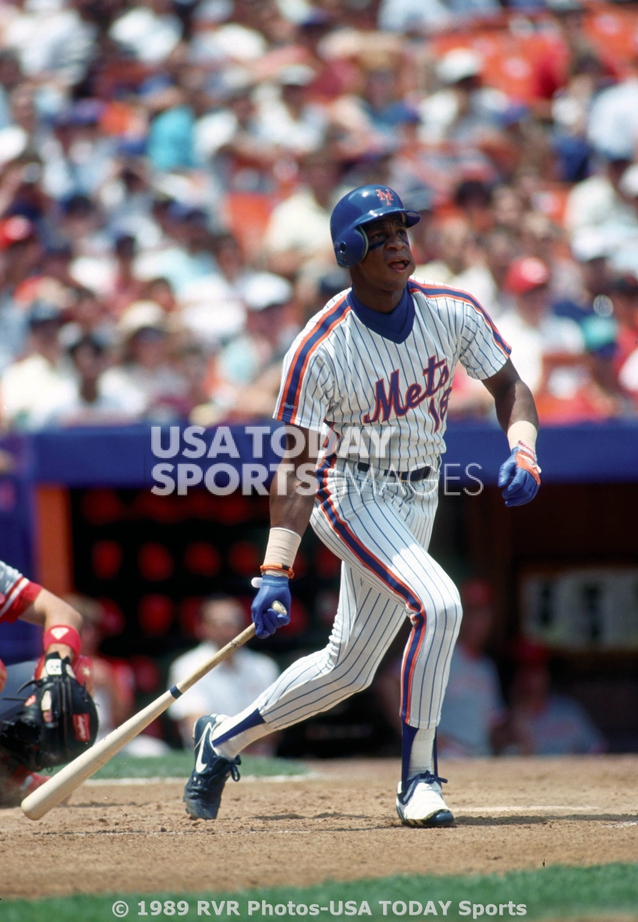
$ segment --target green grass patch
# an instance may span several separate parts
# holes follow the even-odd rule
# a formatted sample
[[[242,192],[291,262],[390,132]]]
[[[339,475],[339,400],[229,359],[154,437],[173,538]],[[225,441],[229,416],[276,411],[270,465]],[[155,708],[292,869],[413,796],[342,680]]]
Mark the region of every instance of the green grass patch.
[[[601,919],[621,912],[624,918],[638,919],[638,864],[610,864],[588,868],[558,867],[485,876],[395,876],[382,879],[339,883],[331,882],[306,888],[264,888],[231,894],[211,893],[115,894],[103,896],[83,896],[35,901],[3,899],[0,904],[0,922],[105,922],[116,918],[141,919],[217,919],[227,921],[241,919],[266,920],[298,918],[334,919],[341,918],[404,920],[411,919],[485,920],[494,919]],[[123,900],[129,908],[126,916],[115,911],[114,904]],[[234,902],[235,912],[228,913],[230,899]],[[267,904],[262,912],[262,900]]]
[[[135,757],[122,753],[118,754],[95,773],[94,778],[103,780],[133,778],[137,779],[158,778],[187,778],[193,769],[194,761],[193,753],[176,750],[160,756]],[[262,777],[286,775],[309,774],[308,768],[298,762],[276,758],[242,755],[241,775]],[[0,922],[4,921],[0,912]]]

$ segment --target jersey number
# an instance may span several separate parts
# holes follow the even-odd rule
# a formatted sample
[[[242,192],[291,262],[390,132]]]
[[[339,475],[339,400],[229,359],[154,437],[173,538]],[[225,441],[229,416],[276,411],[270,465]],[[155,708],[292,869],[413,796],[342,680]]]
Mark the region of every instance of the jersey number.
[[[448,387],[440,393],[439,399],[433,397],[429,400],[428,407],[428,411],[434,422],[434,432],[438,431],[447,414],[450,395],[453,387]]]

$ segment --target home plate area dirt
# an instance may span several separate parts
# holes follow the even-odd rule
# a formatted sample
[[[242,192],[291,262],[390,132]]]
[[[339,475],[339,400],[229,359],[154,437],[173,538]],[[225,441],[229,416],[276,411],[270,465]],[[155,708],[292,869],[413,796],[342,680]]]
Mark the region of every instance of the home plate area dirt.
[[[88,782],[74,793],[66,806],[56,808],[39,822],[29,821],[18,808],[2,811],[0,886],[1,897],[40,897],[78,893],[181,893],[286,885],[297,886],[401,874],[481,874],[554,865],[586,866],[616,862],[638,862],[638,756],[605,756],[576,758],[449,761],[441,769],[449,780],[444,795],[457,820],[455,828],[438,830],[402,827],[395,813],[394,795],[399,767],[397,760],[347,760],[307,763],[312,775],[304,778],[228,781],[217,822],[192,821],[186,816],[181,798],[183,782]]]

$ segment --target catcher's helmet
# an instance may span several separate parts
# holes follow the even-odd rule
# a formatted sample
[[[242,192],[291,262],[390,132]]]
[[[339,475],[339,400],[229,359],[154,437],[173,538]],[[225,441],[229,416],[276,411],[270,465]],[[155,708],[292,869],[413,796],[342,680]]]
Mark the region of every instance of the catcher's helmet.
[[[404,214],[408,228],[421,220],[418,212],[405,210],[399,195],[387,186],[371,184],[356,188],[343,197],[337,204],[332,212],[330,225],[332,240],[338,265],[349,269],[364,259],[368,249],[368,242],[366,234],[362,229],[363,225],[389,215]]]

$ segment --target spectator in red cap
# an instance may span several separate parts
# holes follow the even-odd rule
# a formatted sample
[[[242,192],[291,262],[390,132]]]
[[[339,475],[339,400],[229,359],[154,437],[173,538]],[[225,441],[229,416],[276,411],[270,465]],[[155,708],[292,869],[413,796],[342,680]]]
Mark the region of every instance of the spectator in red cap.
[[[24,313],[16,307],[15,296],[16,292],[36,265],[40,254],[40,247],[35,234],[35,227],[31,221],[19,214],[0,221],[0,375],[23,349],[27,334],[27,319]]]
[[[499,330],[512,347],[514,357],[523,368],[534,394],[540,418],[544,421],[564,423],[598,419],[618,415],[621,407],[607,368],[609,363],[600,347],[600,319],[593,313],[594,323],[580,324],[570,317],[558,316],[552,309],[550,291],[551,274],[546,262],[530,256],[514,260],[503,283],[506,291],[513,297],[514,307],[499,318]],[[609,330],[604,330],[604,334],[609,341]],[[613,333],[608,345],[613,348]]]
[[[0,224],[0,249],[4,250],[15,243],[20,243],[31,239],[34,234],[34,228],[32,222],[25,217],[18,215],[4,219]]]
[[[545,263],[534,257],[523,257],[513,261],[505,280],[506,287],[515,295],[522,295],[548,285],[550,278],[549,269]]]
[[[2,286],[3,290],[7,290],[13,294],[18,287],[36,267],[41,255],[41,247],[37,238],[35,225],[31,220],[22,215],[17,214],[0,221],[0,266]]]
[[[503,313],[499,319],[499,331],[511,346],[513,359],[535,396],[545,390],[554,396],[566,400],[573,398],[587,379],[587,373],[580,366],[584,350],[584,339],[580,327],[572,319],[555,316],[551,310],[549,285],[551,272],[544,262],[534,257],[522,257],[513,261],[505,279],[504,288],[513,298],[514,306]]]

